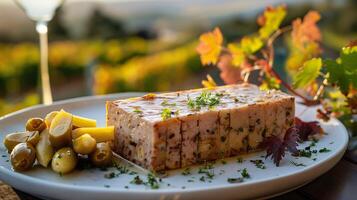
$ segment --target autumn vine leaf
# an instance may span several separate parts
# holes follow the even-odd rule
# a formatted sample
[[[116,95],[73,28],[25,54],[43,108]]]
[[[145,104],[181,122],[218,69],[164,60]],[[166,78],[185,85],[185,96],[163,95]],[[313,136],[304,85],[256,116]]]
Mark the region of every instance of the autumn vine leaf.
[[[248,54],[252,54],[255,53],[263,47],[263,42],[259,37],[251,36],[246,36],[242,38],[240,44],[243,51]]]
[[[260,16],[257,21],[258,23],[261,27],[259,30],[259,34],[262,39],[266,39],[274,32],[279,29],[279,27],[286,15],[286,7],[285,5],[281,5],[274,8],[275,7],[269,7],[264,11],[263,15]]]
[[[244,51],[236,44],[230,43],[232,44],[228,44],[228,48],[232,56],[232,64],[236,67],[240,67],[241,63],[242,64],[246,57]]]
[[[306,15],[303,20],[299,18],[293,21],[292,25],[293,29],[291,34],[292,36],[292,40],[295,46],[300,48],[304,48],[306,44],[308,44],[312,42],[317,42],[321,41],[321,34],[320,30],[317,25],[317,23],[320,19],[320,14],[316,11],[309,11]]]
[[[220,70],[221,71],[220,74],[221,79],[223,80],[225,84],[235,84],[241,81],[242,81],[241,74],[241,69],[232,65],[232,59],[233,59],[231,55],[224,55],[222,56],[221,56],[220,60],[217,66]]]
[[[219,28],[215,28],[212,32],[205,33],[200,36],[200,42],[196,50],[200,55],[201,61],[203,65],[216,64],[218,60],[222,48],[223,38],[222,34]]]
[[[307,86],[315,82],[316,78],[319,76],[322,65],[322,59],[320,58],[314,58],[305,62],[301,68],[298,72],[294,77],[294,86],[297,88],[302,88]]]

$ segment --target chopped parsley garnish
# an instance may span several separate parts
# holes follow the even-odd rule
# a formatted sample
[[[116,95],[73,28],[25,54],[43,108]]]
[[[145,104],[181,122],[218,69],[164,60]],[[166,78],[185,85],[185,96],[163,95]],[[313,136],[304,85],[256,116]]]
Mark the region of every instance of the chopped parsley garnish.
[[[188,180],[186,181],[188,182],[194,182],[194,180],[190,179]]]
[[[110,185],[104,185],[105,188],[110,188]]]
[[[176,103],[170,103],[166,100],[165,100],[160,104],[163,106],[176,106]]]
[[[2,155],[3,158],[7,157],[7,155]]]
[[[228,177],[227,182],[232,183],[240,183],[244,181],[245,180],[241,177],[237,178],[229,178]]]
[[[212,108],[220,103],[220,99],[222,96],[222,94],[214,94],[210,92],[204,91],[203,91],[200,95],[193,100],[188,97],[188,99],[187,103],[189,108],[193,110],[199,110],[203,107],[207,106],[210,108]]]
[[[142,114],[143,112],[137,108],[132,112],[139,114]]]
[[[184,186],[181,187],[182,189],[186,189],[186,187]]]
[[[124,186],[125,189],[129,189],[129,186]]]
[[[112,179],[120,175],[113,172],[111,172],[104,175],[104,177],[108,179]]]
[[[323,153],[330,152],[332,150],[325,148],[327,147],[321,149],[320,148],[319,153]]]
[[[227,164],[227,161],[225,160],[221,160],[221,162],[223,165]]]
[[[161,113],[161,116],[163,120],[167,120],[167,119],[171,118],[171,113],[172,115],[171,109],[167,108],[164,108]]]
[[[291,161],[292,164],[296,166],[307,166],[305,164],[301,163],[297,163],[293,161]]]
[[[312,153],[316,153],[317,151],[315,150],[311,151],[309,147],[306,147],[306,148],[302,150],[300,148],[297,153],[298,154],[293,154],[293,156],[305,157],[310,158],[311,158],[312,154]]]
[[[131,182],[129,183],[139,185],[144,184],[144,182],[139,176],[135,176]]]
[[[262,169],[266,169],[266,166],[265,166],[263,161],[261,160],[250,160],[250,162],[254,163],[256,167]]]
[[[249,174],[247,169],[245,168],[244,168],[241,173],[242,177],[245,178],[250,178],[250,174]]]
[[[205,182],[205,177],[203,176],[201,176],[199,180],[203,182]]]
[[[141,176],[135,176],[131,182],[130,183],[132,184],[141,185],[143,184],[151,187],[151,189],[158,189],[159,187],[159,183],[154,175],[150,173],[147,177],[147,181],[145,182],[139,177]]]
[[[147,178],[147,182],[145,184],[151,187],[151,189],[157,189],[159,188],[159,184],[156,178],[153,174],[149,173]]]
[[[191,175],[190,168],[188,168],[184,169],[184,170],[181,174],[185,176],[190,175]]]

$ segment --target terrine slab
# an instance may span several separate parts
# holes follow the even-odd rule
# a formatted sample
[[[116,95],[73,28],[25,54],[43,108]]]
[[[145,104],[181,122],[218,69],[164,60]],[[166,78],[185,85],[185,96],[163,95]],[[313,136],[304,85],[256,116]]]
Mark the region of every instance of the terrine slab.
[[[343,125],[337,119],[333,119],[328,122],[321,122],[323,129],[328,133],[316,144],[315,149],[329,148],[329,152],[314,154],[313,158],[297,158],[287,155],[279,167],[275,167],[271,160],[264,160],[264,152],[246,155],[242,163],[238,163],[236,157],[228,159],[224,162],[218,161],[214,165],[214,175],[213,179],[200,180],[203,174],[198,174],[198,166],[190,169],[191,175],[185,176],[181,175],[182,170],[170,171],[168,178],[163,178],[159,189],[153,190],[146,186],[129,184],[135,175],[122,174],[112,179],[104,178],[105,174],[118,171],[114,169],[108,169],[108,171],[90,170],[77,171],[69,175],[61,177],[48,169],[37,168],[23,174],[12,171],[5,148],[1,143],[0,148],[0,180],[22,191],[41,197],[49,199],[84,199],[88,200],[95,199],[212,199],[241,199],[265,197],[285,192],[311,181],[324,173],[335,165],[342,157],[348,142],[348,134]],[[137,93],[126,93],[115,95],[80,98],[58,102],[49,106],[37,106],[25,109],[0,118],[0,140],[2,141],[6,134],[14,131],[24,129],[23,125],[29,117],[42,116],[51,111],[63,108],[75,114],[97,119],[99,126],[105,126],[105,101],[142,95]],[[314,108],[307,109],[300,105],[296,105],[296,115],[305,120],[316,120]],[[241,183],[228,183],[226,178],[236,178],[241,176],[238,170],[247,168],[251,178],[247,179]],[[263,159],[266,170],[258,168],[249,160],[256,160]],[[311,142],[306,142],[298,147],[302,148],[308,146]],[[296,166],[291,162],[302,163],[307,166]],[[146,179],[146,174],[138,174],[142,179]]]

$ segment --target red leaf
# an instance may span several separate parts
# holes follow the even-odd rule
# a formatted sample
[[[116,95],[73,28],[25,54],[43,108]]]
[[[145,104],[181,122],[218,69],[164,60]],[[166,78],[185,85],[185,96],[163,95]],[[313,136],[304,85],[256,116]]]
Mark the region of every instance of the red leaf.
[[[295,122],[294,129],[295,127],[298,131],[297,134],[298,134],[301,141],[305,141],[308,140],[309,136],[316,135],[314,134],[319,134],[323,133],[323,131],[321,127],[317,121],[306,122],[296,117],[295,118]]]
[[[223,55],[220,59],[219,64],[218,62],[218,67],[220,70],[221,71],[220,76],[226,85],[227,84],[235,84],[242,81],[241,73],[241,69],[233,66],[231,63],[232,63],[232,57],[229,55]]]
[[[264,139],[260,146],[261,148],[265,148],[267,153],[266,158],[270,157],[276,165],[279,166],[280,162],[285,155],[287,151],[293,154],[299,153],[297,148],[298,144],[297,141],[307,141],[308,137],[315,134],[324,132],[317,121],[307,122],[303,121],[299,118],[295,118],[295,125],[291,127],[287,130],[285,135],[283,139],[276,135],[271,136]]]
[[[296,153],[298,151],[297,149],[298,143],[297,143],[299,136],[297,133],[298,131],[296,128],[292,127],[287,130],[283,140],[278,136],[271,136],[267,138],[261,143],[261,147],[266,148],[267,154],[266,153],[266,158],[271,157],[276,166],[279,166],[281,159],[285,156],[285,152],[288,151],[292,153]]]

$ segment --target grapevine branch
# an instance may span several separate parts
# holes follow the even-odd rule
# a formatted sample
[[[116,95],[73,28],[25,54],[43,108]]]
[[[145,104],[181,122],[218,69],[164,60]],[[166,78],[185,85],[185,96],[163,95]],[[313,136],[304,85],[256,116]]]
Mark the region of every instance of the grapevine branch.
[[[273,67],[274,61],[274,57],[275,53],[273,44],[276,39],[283,34],[287,32],[292,30],[292,28],[291,26],[287,26],[280,29],[279,29],[275,32],[272,35],[268,40],[267,42],[268,56],[268,73],[269,73],[279,80],[282,85],[293,94],[303,99],[305,104],[308,105],[316,105],[320,103],[321,102],[317,99],[312,99],[314,100],[309,99],[303,95],[299,93],[286,82],[283,80]]]

